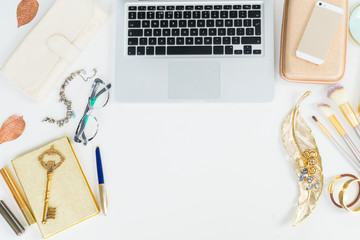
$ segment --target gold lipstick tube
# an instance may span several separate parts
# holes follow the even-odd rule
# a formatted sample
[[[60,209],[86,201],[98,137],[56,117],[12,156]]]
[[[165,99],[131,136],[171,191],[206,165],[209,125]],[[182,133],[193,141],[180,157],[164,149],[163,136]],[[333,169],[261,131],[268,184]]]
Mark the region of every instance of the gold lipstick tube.
[[[36,221],[31,212],[24,199],[14,181],[7,168],[4,168],[0,170],[0,173],[5,181],[11,192],[14,198],[23,214],[28,224],[31,225],[36,222]]]

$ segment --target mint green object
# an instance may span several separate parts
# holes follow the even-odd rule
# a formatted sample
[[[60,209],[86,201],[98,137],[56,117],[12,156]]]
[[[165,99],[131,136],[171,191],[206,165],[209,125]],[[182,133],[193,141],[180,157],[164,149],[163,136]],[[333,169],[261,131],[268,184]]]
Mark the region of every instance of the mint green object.
[[[360,5],[356,7],[351,14],[349,21],[349,28],[350,34],[355,42],[359,44],[360,46]]]

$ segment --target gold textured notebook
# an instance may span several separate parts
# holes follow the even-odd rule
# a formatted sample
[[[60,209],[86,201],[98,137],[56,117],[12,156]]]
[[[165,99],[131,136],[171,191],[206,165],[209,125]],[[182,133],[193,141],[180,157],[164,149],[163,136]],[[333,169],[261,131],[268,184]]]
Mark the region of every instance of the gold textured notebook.
[[[64,137],[23,155],[13,160],[12,164],[25,194],[43,237],[46,238],[51,236],[99,213],[99,209],[92,192],[84,175],[68,138]],[[45,211],[45,202],[47,202],[48,206]],[[46,198],[47,187],[49,190],[48,194]],[[47,183],[50,177],[50,184]]]

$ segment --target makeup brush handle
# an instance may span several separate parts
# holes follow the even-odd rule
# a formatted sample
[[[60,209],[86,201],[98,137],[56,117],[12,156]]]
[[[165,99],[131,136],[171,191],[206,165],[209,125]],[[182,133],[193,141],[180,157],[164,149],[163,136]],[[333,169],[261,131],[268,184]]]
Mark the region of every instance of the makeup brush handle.
[[[356,170],[360,172],[360,163],[357,162],[343,147],[338,141],[336,141],[334,137],[330,137],[330,138],[332,141],[345,156],[348,161]]]
[[[360,152],[351,139],[348,135],[349,134],[344,134],[343,137],[344,140],[347,144],[351,151],[354,155],[357,160],[358,163],[360,163]]]
[[[360,125],[356,125],[354,128],[355,131],[357,136],[360,138]]]

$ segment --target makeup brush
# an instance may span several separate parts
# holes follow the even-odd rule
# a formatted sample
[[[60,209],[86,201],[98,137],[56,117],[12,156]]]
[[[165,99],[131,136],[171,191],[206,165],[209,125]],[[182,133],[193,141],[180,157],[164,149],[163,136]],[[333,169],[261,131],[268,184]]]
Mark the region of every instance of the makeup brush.
[[[360,164],[354,159],[353,158],[341,145],[332,135],[321,122],[317,121],[319,120],[314,116],[312,116],[313,119],[320,128],[325,134],[337,147],[345,156],[349,163],[359,171],[360,171]]]
[[[349,136],[339,122],[332,111],[331,107],[327,104],[319,104],[318,107],[324,115],[328,118],[331,123],[335,128],[339,134],[343,139],[351,151],[354,155],[358,162],[359,164],[360,162],[360,152],[355,145]]]
[[[334,85],[328,89],[328,95],[327,93],[328,98],[332,100],[335,104],[337,104],[348,121],[353,128],[359,138],[360,138],[360,123],[355,113],[348,100],[344,87],[340,85]]]

